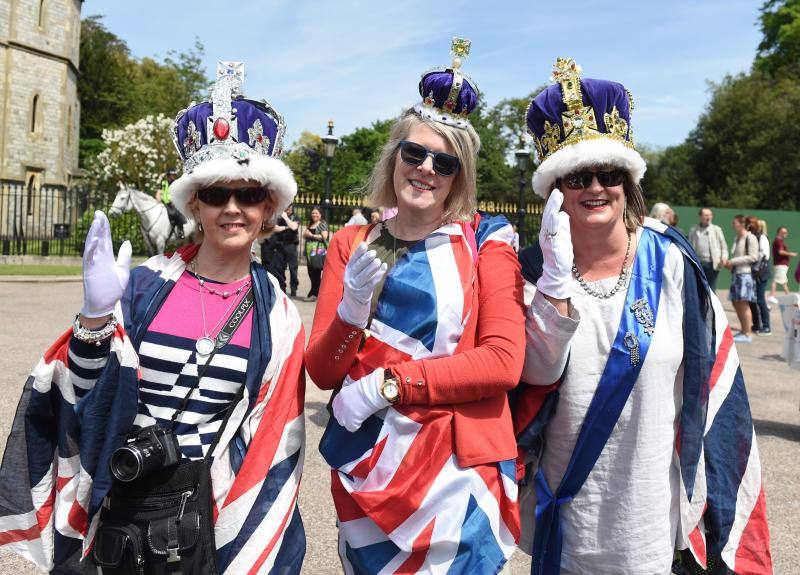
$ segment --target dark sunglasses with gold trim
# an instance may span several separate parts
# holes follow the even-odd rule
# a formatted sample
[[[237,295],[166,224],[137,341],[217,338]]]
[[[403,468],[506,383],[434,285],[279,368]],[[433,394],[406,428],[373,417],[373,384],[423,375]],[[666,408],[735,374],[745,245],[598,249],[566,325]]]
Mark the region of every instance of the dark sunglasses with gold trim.
[[[601,186],[606,187],[612,187],[617,186],[623,183],[627,177],[627,171],[620,169],[611,169],[609,170],[600,170],[596,171],[588,170],[584,170],[572,172],[564,176],[560,179],[564,186],[571,189],[584,189],[588,188],[596,177]]]
[[[236,200],[239,204],[249,206],[258,204],[266,199],[267,195],[267,190],[261,187],[239,188],[235,189],[219,187],[199,189],[197,193],[197,198],[204,203],[213,206],[222,206],[228,203],[231,195],[235,196]]]
[[[433,167],[436,173],[442,176],[450,176],[456,173],[460,168],[460,161],[456,156],[441,152],[434,152],[417,143],[403,140],[399,142],[400,154],[402,160],[409,165],[418,166],[422,164],[430,155],[433,159]]]

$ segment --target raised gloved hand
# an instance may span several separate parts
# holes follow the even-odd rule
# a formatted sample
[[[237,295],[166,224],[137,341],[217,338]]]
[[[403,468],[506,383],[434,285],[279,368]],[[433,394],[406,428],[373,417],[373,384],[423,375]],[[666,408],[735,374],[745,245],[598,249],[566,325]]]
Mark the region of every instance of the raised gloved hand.
[[[130,242],[126,240],[120,247],[118,257],[114,258],[109,222],[103,211],[96,211],[92,224],[87,235],[83,257],[84,304],[80,312],[86,318],[98,318],[111,314],[123,294],[129,279],[132,248]]]
[[[556,299],[567,299],[569,295],[569,288],[571,280],[574,257],[571,235],[569,215],[561,210],[564,197],[560,190],[554,188],[548,199],[544,209],[539,237],[539,241],[543,256],[543,266],[542,275],[537,282],[537,289],[546,295]]]
[[[384,379],[384,369],[378,369],[364,377],[343,387],[332,402],[333,414],[338,423],[351,432],[358,430],[366,419],[379,410],[391,405],[380,393],[380,387]]]
[[[370,307],[374,289],[385,275],[387,270],[387,265],[381,262],[374,250],[368,251],[367,243],[361,242],[350,258],[345,268],[342,300],[338,307],[338,315],[344,322],[361,328],[365,328],[369,319]]]

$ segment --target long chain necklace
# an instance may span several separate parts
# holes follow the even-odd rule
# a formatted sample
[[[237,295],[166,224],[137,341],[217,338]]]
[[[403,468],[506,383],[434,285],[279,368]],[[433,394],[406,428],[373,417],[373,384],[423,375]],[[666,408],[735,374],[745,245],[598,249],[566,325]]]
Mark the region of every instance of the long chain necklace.
[[[608,292],[601,292],[589,287],[586,281],[581,274],[574,260],[571,271],[573,275],[585,292],[594,297],[601,299],[608,299],[612,297],[625,285],[628,274],[626,267],[630,253],[632,235],[629,231],[628,236],[627,247],[620,274],[614,287]]]
[[[225,318],[229,316],[230,312],[237,303],[239,294],[250,284],[250,276],[247,277],[239,288],[232,293],[235,295],[230,305],[211,330],[207,330],[206,317],[204,307],[203,292],[207,290],[212,294],[221,295],[223,299],[227,299],[231,293],[226,291],[224,292],[219,292],[206,287],[206,282],[204,278],[200,277],[196,270],[195,260],[192,260],[190,264],[193,273],[198,277],[202,323],[203,327],[203,336],[196,341],[195,348],[198,354],[203,355],[208,355],[213,351],[215,344],[214,340],[210,337],[217,329]]]

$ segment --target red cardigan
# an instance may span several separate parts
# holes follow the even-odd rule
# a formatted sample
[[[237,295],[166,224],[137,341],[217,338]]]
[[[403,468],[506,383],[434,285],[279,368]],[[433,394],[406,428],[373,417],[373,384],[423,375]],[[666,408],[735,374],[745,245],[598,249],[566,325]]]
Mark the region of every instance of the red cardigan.
[[[477,277],[472,304],[476,313],[471,313],[454,355],[450,357],[409,361],[389,366],[400,382],[400,404],[429,405],[450,405],[453,411],[455,450],[459,465],[465,467],[515,458],[517,454],[511,415],[506,393],[518,384],[524,360],[525,334],[524,325],[523,283],[517,258],[511,246],[491,240],[481,247],[477,264]],[[312,328],[305,356],[306,367],[310,377],[320,389],[338,389],[355,360],[363,331],[341,320],[336,311],[343,294],[343,275],[359,226],[348,226],[334,235],[328,250]]]

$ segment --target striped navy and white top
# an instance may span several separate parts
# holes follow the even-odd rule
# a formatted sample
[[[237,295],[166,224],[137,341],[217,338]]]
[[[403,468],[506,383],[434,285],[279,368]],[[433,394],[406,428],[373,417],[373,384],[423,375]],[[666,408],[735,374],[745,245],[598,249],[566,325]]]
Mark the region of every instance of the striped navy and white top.
[[[190,387],[196,386],[198,369],[205,364],[208,356],[197,354],[194,344],[204,333],[200,301],[200,288],[197,277],[186,271],[175,285],[145,334],[138,351],[140,363],[140,380],[138,412],[133,425],[138,429],[158,423],[166,427]],[[183,456],[190,459],[199,459],[204,457],[225,416],[226,411],[246,377],[253,314],[248,314],[229,343],[216,353],[198,386],[192,393],[185,410],[177,419],[176,432]],[[95,380],[104,366],[109,347],[89,345],[72,338],[70,345],[70,354],[87,380]],[[214,338],[243,295],[225,297],[203,292],[203,304],[209,336]],[[233,293],[244,281],[240,280],[229,284],[213,283],[214,291]]]

